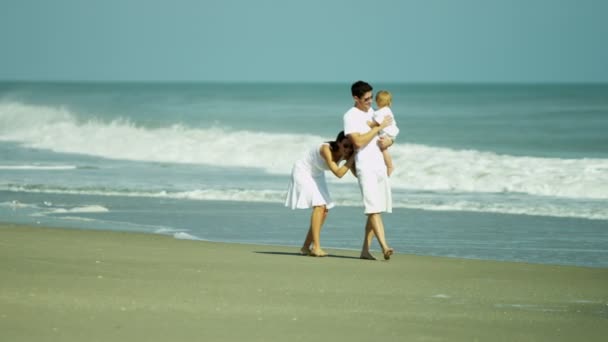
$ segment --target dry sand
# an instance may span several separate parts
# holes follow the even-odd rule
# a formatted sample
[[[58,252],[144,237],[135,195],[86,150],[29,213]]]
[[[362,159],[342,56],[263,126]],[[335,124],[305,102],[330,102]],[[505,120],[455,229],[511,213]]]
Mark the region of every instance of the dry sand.
[[[299,256],[297,247],[259,246],[177,240],[158,235],[32,227],[0,224],[0,341],[375,341],[605,341],[608,334],[608,269],[543,265],[417,256],[396,253],[389,262],[359,260],[355,251],[327,250],[332,256],[325,258]]]

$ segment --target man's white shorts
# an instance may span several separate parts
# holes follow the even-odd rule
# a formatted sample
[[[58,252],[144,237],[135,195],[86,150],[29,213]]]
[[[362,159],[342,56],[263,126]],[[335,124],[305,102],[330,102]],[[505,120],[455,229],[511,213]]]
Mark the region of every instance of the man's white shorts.
[[[362,170],[358,169],[357,171],[358,181],[362,195],[366,214],[385,212],[392,213],[392,198],[390,182],[385,169],[377,170]]]

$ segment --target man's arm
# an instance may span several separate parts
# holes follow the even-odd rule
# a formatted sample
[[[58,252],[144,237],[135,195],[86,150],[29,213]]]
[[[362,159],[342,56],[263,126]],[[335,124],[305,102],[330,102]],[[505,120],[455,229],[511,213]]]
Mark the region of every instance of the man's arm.
[[[358,149],[365,146],[384,128],[391,124],[393,119],[389,116],[386,116],[380,124],[380,125],[372,127],[371,130],[365,133],[356,133],[358,132],[348,134],[349,137],[355,148]]]

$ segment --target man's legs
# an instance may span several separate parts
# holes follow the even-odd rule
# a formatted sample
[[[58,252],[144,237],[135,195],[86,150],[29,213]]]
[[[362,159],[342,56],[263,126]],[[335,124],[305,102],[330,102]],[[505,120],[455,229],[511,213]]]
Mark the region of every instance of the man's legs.
[[[369,215],[366,222],[365,231],[365,233],[362,250],[360,256],[361,259],[376,260],[376,258],[371,254],[370,249],[372,241],[374,234],[373,229],[370,222]]]
[[[388,260],[393,253],[393,249],[389,247],[385,239],[384,227],[381,215],[380,213],[373,213],[368,215],[365,231],[364,241],[361,253],[361,258],[366,259],[376,259],[371,254],[369,250],[373,236],[375,235],[382,249],[383,253],[385,259]]]
[[[366,259],[375,259],[369,251],[373,235],[377,235],[376,236],[384,254],[384,258],[388,260],[393,253],[393,249],[386,243],[384,226],[381,215],[383,211],[391,212],[392,207],[391,202],[390,186],[388,182],[388,178],[385,171],[379,170],[357,170],[359,184],[363,198],[363,201],[367,218],[365,229],[365,234],[361,254],[361,258]]]

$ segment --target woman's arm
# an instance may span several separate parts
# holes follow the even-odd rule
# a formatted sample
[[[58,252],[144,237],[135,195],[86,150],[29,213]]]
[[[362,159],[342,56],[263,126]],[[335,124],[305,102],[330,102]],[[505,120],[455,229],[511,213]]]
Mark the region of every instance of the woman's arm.
[[[354,153],[350,157],[344,165],[340,166],[333,160],[331,152],[329,145],[322,145],[320,152],[322,157],[325,161],[332,172],[336,177],[341,178],[345,175],[354,163]]]
[[[358,178],[356,170],[356,162],[353,161],[353,163],[351,167],[350,168],[351,172],[355,178]],[[353,155],[354,157],[354,152]]]

